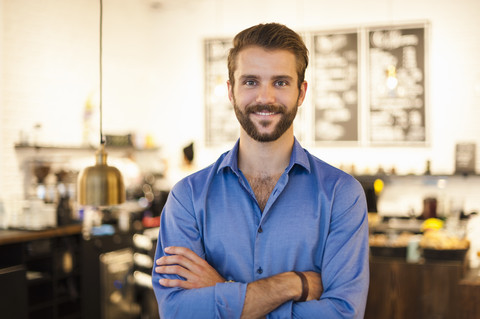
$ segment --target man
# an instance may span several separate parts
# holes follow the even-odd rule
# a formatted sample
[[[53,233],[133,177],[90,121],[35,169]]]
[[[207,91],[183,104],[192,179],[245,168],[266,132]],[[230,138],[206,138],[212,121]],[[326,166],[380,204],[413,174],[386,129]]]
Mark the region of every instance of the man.
[[[238,33],[228,57],[229,76],[228,87],[229,97],[241,126],[240,138],[232,150],[223,154],[214,164],[184,179],[174,186],[163,211],[156,254],[156,266],[153,272],[153,283],[161,318],[361,318],[364,312],[369,280],[368,257],[368,228],[365,196],[362,187],[354,178],[316,158],[303,149],[294,137],[292,124],[298,108],[304,100],[307,88],[304,76],[308,61],[308,52],[300,36],[283,25],[272,23],[255,26]]]

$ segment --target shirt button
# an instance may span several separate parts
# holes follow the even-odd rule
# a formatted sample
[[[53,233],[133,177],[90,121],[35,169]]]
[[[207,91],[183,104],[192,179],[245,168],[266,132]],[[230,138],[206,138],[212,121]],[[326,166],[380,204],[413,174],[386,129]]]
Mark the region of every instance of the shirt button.
[[[262,274],[263,272],[263,270],[260,266],[257,270],[258,275],[259,274]]]
[[[262,227],[260,226],[258,230],[258,233],[262,233],[263,231]]]

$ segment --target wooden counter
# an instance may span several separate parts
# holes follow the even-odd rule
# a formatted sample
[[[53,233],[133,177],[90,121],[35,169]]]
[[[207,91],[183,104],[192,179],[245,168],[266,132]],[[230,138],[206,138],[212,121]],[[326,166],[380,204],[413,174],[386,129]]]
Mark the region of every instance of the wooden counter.
[[[472,271],[467,269],[462,262],[441,261],[418,263],[408,263],[402,259],[373,257],[370,261],[370,287],[365,315],[365,319],[378,318],[401,319],[405,318],[434,319],[440,318],[445,319],[469,319],[479,318],[480,283],[476,274],[470,275]]]
[[[471,269],[466,275],[459,283],[459,299],[461,302],[461,310],[463,318],[480,318],[480,268],[478,269]]]
[[[15,230],[0,230],[0,287],[9,287],[8,292],[4,289],[0,303],[0,313],[2,318],[14,318],[18,319],[35,318],[50,318],[54,319],[67,318],[81,318],[82,310],[82,283],[83,273],[80,256],[82,247],[81,225],[77,224],[37,231]]]
[[[75,235],[81,233],[82,225],[80,224],[73,224],[55,228],[35,231],[29,230],[0,230],[0,245],[3,245],[15,243],[19,243],[41,239],[62,236]]]

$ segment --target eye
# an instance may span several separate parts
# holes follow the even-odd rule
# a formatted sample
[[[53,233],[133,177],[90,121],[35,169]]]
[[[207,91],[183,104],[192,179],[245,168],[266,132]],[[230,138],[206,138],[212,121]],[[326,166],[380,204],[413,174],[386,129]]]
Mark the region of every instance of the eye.
[[[254,80],[245,80],[244,83],[245,86],[254,86],[258,83]]]
[[[279,80],[275,82],[275,86],[282,87],[288,86],[289,83],[287,81],[283,80]]]

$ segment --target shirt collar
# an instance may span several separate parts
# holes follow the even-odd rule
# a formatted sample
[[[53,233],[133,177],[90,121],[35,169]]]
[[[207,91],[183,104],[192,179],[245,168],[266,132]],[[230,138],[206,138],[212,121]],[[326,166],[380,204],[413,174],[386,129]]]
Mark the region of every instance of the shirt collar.
[[[289,165],[286,169],[286,171],[290,171],[296,163],[297,164],[305,168],[310,173],[310,163],[308,159],[307,152],[300,144],[296,138],[294,138],[294,143]],[[239,171],[238,166],[238,160],[239,138],[231,150],[226,153],[220,164],[218,168],[217,173],[224,168],[229,167],[234,172],[238,175]]]

